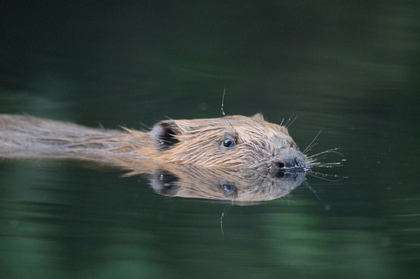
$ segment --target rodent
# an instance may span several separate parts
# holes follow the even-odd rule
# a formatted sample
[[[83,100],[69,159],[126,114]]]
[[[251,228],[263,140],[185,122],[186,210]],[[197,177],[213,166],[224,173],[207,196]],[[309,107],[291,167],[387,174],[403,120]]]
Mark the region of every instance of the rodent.
[[[145,132],[124,128],[120,130],[97,129],[69,123],[27,116],[0,114],[0,157],[17,158],[70,158],[116,164],[120,161],[124,161],[124,165],[131,164],[135,165],[137,161],[146,162],[158,165],[165,164],[190,165],[204,168],[249,169],[260,171],[286,171],[301,170],[305,171],[309,169],[309,161],[290,136],[286,127],[265,121],[261,113],[250,117],[237,115],[218,118],[185,120],[165,120],[157,123],[149,132]]]

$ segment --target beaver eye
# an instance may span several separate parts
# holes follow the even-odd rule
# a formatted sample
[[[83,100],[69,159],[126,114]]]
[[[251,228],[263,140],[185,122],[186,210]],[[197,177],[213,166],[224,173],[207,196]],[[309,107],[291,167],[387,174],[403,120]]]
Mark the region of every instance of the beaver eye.
[[[236,189],[235,185],[229,182],[225,181],[220,181],[220,186],[224,193],[230,195],[228,194],[232,194],[235,190]]]
[[[224,192],[227,193],[231,193],[235,190],[235,186],[231,184],[224,184],[223,187]]]
[[[221,145],[221,149],[226,150],[234,147],[235,146],[235,142],[234,139],[228,136],[229,137],[227,137],[222,141]]]

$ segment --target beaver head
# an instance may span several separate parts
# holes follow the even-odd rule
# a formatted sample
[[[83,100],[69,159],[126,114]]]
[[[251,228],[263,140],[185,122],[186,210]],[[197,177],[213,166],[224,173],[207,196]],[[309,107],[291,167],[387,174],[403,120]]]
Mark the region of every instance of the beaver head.
[[[262,114],[257,114],[251,117],[239,116],[228,116],[220,118],[185,120],[168,120],[157,123],[149,133],[150,137],[155,140],[155,146],[160,152],[160,160],[167,162],[208,167],[240,169],[271,170],[285,172],[308,169],[308,164],[306,156],[300,152],[297,145],[290,136],[286,127],[264,121]]]

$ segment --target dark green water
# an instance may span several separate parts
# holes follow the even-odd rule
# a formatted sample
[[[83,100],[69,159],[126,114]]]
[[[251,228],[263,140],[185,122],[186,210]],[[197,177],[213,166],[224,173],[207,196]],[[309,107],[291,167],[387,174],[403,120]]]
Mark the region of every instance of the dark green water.
[[[219,2],[215,1],[147,1],[92,4],[48,1],[43,4],[34,4],[27,1],[2,1],[0,5],[0,112],[32,115],[74,122],[90,126],[115,128],[121,125],[138,128],[166,118],[219,117],[222,92],[226,90],[224,110],[228,114],[252,114],[262,111],[269,121],[277,123],[292,116],[299,116],[290,128],[290,133],[303,150],[322,129],[312,153],[339,146],[347,161],[344,167],[328,172],[348,178],[338,181],[327,181],[312,177],[306,178],[317,196],[305,186],[300,186],[287,197],[257,205],[228,207],[223,203],[160,196],[154,193],[143,176],[121,178],[121,172],[91,169],[75,163],[37,160],[0,161],[0,278],[416,278],[420,270],[420,196],[418,177],[420,100],[419,95],[419,10],[416,1],[246,1]],[[223,228],[220,219],[224,211]]]

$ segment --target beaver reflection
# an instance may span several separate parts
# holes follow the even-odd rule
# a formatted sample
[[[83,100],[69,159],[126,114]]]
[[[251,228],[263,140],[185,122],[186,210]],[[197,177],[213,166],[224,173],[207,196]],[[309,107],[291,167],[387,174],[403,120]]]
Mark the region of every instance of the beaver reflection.
[[[275,199],[288,193],[303,181],[306,173],[314,162],[312,157],[308,158],[298,147],[290,136],[286,127],[265,121],[261,113],[250,117],[236,115],[210,119],[176,120],[167,120],[158,122],[149,133],[125,128],[120,130],[95,129],[74,124],[26,116],[0,115],[0,157],[9,158],[39,158],[74,159],[95,162],[131,170],[131,174],[142,173],[152,175],[152,186],[155,191],[164,195],[224,200],[247,201],[259,201]]]
[[[211,171],[205,169],[176,167],[169,170],[158,169],[151,175],[150,184],[155,192],[162,195],[174,197],[194,198],[218,200],[226,200],[238,203],[245,203],[266,201],[279,198],[288,194],[305,180],[305,172],[300,171],[296,172],[280,172],[276,175],[249,170],[242,172],[224,172],[219,170]]]

